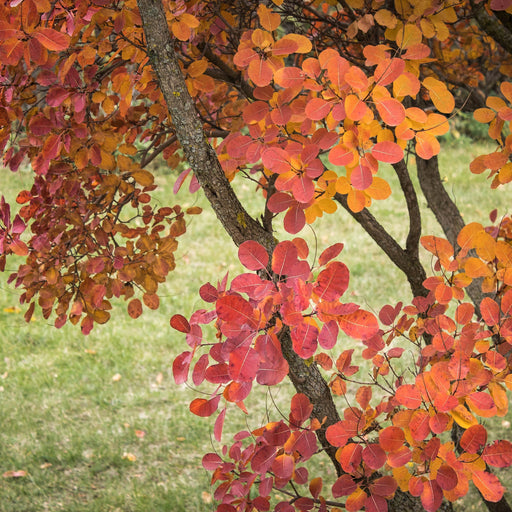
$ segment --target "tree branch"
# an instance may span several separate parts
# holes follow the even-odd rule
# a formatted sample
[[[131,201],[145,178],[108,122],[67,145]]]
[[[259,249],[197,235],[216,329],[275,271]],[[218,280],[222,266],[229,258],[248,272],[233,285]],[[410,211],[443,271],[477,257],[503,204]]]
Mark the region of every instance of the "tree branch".
[[[409,215],[409,232],[406,241],[406,252],[412,257],[419,259],[419,242],[421,235],[421,217],[420,210],[415,189],[409,175],[408,169],[404,159],[401,160],[401,161],[393,165],[401,186],[407,206]]]
[[[470,2],[473,14],[480,28],[492,38],[510,54],[512,54],[512,33],[508,27],[504,25],[496,18],[488,14],[485,8],[485,2],[476,3],[474,0],[470,0]]]
[[[348,205],[346,196],[337,193],[334,197],[361,226],[370,236],[391,260],[406,276],[414,296],[425,296],[429,293],[423,286],[423,282],[426,278],[426,273],[417,256],[410,254],[404,250],[367,209],[365,209],[360,212],[352,212]]]

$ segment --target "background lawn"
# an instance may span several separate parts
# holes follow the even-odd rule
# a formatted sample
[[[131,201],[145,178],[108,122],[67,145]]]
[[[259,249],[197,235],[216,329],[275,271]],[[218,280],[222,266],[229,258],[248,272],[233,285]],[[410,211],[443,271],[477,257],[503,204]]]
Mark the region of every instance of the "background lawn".
[[[202,305],[196,290],[205,282],[220,279],[228,270],[233,277],[241,267],[237,264],[236,251],[200,194],[192,196],[184,190],[173,198],[172,187],[177,175],[164,168],[154,168],[160,188],[154,197],[163,204],[199,205],[206,208],[202,215],[192,218],[180,245],[177,267],[161,290],[161,308],[156,312],[147,310],[137,321],[127,316],[125,303],[116,303],[111,321],[84,337],[76,326],[67,325],[58,331],[36,311],[35,320],[26,325],[18,304],[18,291],[6,284],[9,271],[15,270],[16,260],[9,260],[7,270],[0,278],[0,512],[81,511],[193,512],[214,510],[208,474],[201,468],[201,456],[215,445],[211,442],[212,421],[191,416],[187,405],[195,395],[187,386],[175,386],[170,370],[174,356],[185,349],[184,337],[169,327],[169,318],[175,313],[189,314]],[[307,227],[299,234],[317,246],[317,252],[340,240],[346,244],[341,257],[351,270],[351,284],[346,298],[376,312],[384,304],[411,300],[408,285],[400,272],[389,265],[384,255],[347,214],[341,211],[318,221],[313,230]],[[492,192],[484,176],[472,176],[467,167],[473,156],[493,149],[464,136],[446,141],[441,163],[446,185],[468,221],[487,222],[489,211],[497,207],[499,216],[510,211],[510,193],[507,188]],[[229,410],[225,438],[242,428],[255,428],[264,422],[266,409],[273,407],[263,389],[248,400],[249,418],[234,409]],[[372,211],[392,234],[405,239],[407,220],[405,204],[398,195],[372,207]],[[0,192],[11,201],[30,178],[28,170],[13,174],[4,169],[0,174]],[[261,203],[250,182],[239,180],[237,185],[243,197],[250,202],[250,210],[256,212]],[[496,436],[509,437],[509,417],[496,419],[490,422]],[[424,203],[424,233],[442,234]],[[285,409],[291,388],[287,383],[272,395]],[[474,494],[457,506],[459,510],[482,510]],[[7,471],[23,471],[25,476],[5,478],[1,476]],[[392,168],[382,170],[397,191]],[[502,471],[507,486],[511,476]],[[345,348],[341,338],[338,351]]]

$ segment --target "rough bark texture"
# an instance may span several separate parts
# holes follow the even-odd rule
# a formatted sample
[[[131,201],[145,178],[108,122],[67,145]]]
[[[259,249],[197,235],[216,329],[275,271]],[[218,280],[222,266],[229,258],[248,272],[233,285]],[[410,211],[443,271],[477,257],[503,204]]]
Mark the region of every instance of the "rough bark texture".
[[[480,28],[484,31],[507,51],[512,54],[512,29],[510,25],[503,24],[499,19],[509,20],[502,14],[499,15],[500,19],[496,18],[488,13],[485,8],[485,2],[477,2],[471,0],[471,5],[474,16]]]

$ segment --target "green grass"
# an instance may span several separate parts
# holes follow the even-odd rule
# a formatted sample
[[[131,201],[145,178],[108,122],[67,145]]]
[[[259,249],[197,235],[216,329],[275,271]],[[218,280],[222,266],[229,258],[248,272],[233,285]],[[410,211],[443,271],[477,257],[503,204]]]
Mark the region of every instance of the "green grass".
[[[156,196],[161,203],[205,206],[204,214],[193,218],[180,244],[177,267],[161,290],[161,308],[155,312],[147,311],[137,321],[128,317],[123,303],[116,304],[112,320],[104,326],[97,326],[88,337],[82,336],[77,328],[69,325],[57,330],[37,312],[33,322],[26,324],[20,312],[11,310],[18,305],[18,291],[6,284],[7,271],[0,279],[0,512],[58,511],[75,512],[109,511],[128,512],[170,511],[205,512],[213,510],[208,474],[200,467],[202,454],[211,449],[212,421],[193,417],[188,411],[188,404],[195,394],[185,386],[177,387],[172,380],[171,367],[173,358],[186,348],[183,337],[169,327],[169,316],[179,312],[189,316],[197,307],[204,307],[196,292],[202,283],[219,279],[228,271],[233,277],[240,267],[236,259],[236,251],[202,197],[182,192],[175,198],[171,191],[176,175],[160,168],[156,177],[161,189]],[[410,291],[401,273],[389,264],[376,246],[345,213],[340,211],[318,221],[313,230],[306,228],[301,234],[313,244],[318,240],[317,254],[333,242],[344,241],[345,248],[341,256],[351,270],[351,282],[347,298],[377,312],[383,304],[410,300]],[[491,191],[484,177],[471,175],[466,167],[471,157],[490,149],[479,143],[471,145],[464,139],[452,141],[442,155],[442,173],[467,221],[487,222],[487,212],[497,206],[501,215],[509,211],[509,191]],[[372,210],[390,232],[403,241],[406,235],[406,208],[398,193],[387,200],[376,204]],[[29,178],[28,172],[0,173],[0,193],[12,200]],[[269,400],[265,395],[256,393],[247,404],[254,413],[247,420],[251,429],[262,423]],[[255,213],[260,202],[249,182],[240,181],[236,186]],[[234,410],[228,413],[227,433],[246,428],[244,415]],[[441,233],[433,217],[423,204],[425,233]],[[496,435],[508,436],[505,417],[492,423]],[[2,473],[13,470],[26,470],[26,476],[18,478],[1,478]],[[382,171],[397,191],[396,179],[389,168]],[[285,405],[289,384],[277,396]],[[341,339],[340,350],[346,347],[348,340]],[[7,270],[14,270],[16,262],[10,261]],[[468,500],[464,507],[476,506]]]

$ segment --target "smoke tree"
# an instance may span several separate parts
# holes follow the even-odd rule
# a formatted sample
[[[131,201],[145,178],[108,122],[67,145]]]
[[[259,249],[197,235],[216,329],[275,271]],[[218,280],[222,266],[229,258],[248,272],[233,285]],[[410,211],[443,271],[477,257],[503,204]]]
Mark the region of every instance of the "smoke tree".
[[[213,430],[220,449],[204,455],[203,466],[211,472],[218,512],[253,511],[360,511],[447,510],[474,485],[490,511],[510,511],[497,470],[512,465],[512,442],[494,438],[484,421],[507,414],[512,350],[512,217],[495,215],[467,225],[442,183],[439,170],[440,136],[449,132],[449,118],[470,111],[476,122],[486,124],[495,150],[474,159],[467,171],[482,175],[482,185],[495,189],[512,181],[512,28],[511,0],[345,0],[199,1],[10,0],[0,4],[0,143],[4,165],[15,173],[22,164],[33,168],[34,185],[16,196],[21,209],[15,216],[3,197],[0,203],[0,270],[11,253],[25,258],[10,280],[21,289],[28,321],[37,305],[59,328],[69,320],[86,334],[109,319],[112,299],[123,297],[132,318],[159,306],[158,287],[175,268],[174,255],[189,216],[201,213],[197,207],[152,206],[153,175],[145,168],[158,156],[171,168],[184,167],[175,185],[202,191],[235,245],[246,272],[198,290],[205,306],[187,319],[179,311],[169,320],[188,346],[172,363],[176,383],[208,384],[209,394],[190,403],[192,414],[214,418]],[[343,263],[343,245],[335,238],[316,260],[300,233],[306,225],[319,225],[324,215],[351,215],[402,272],[415,298],[384,306],[376,315],[345,299],[351,270]],[[288,378],[296,389],[287,410],[253,432],[241,431],[229,440],[222,433],[231,405],[247,411],[244,401],[255,387],[275,387]],[[372,202],[387,200],[392,190],[379,171],[386,163],[394,167],[407,208],[408,235],[404,241],[393,238],[371,213]],[[251,178],[264,201],[258,217],[251,216],[232,188],[231,181]],[[444,232],[445,238],[422,233],[419,198],[422,193]],[[337,476],[333,481],[322,481],[316,459],[328,456]],[[430,253],[435,265],[428,275],[419,258],[421,250]],[[273,227],[281,223],[290,237],[277,241]],[[415,355],[413,363],[403,363],[404,347]],[[213,340],[203,333],[208,323],[218,332]],[[370,376],[359,370],[358,360],[371,365]],[[410,180],[414,162],[420,190]],[[275,488],[284,499],[273,499]]]

